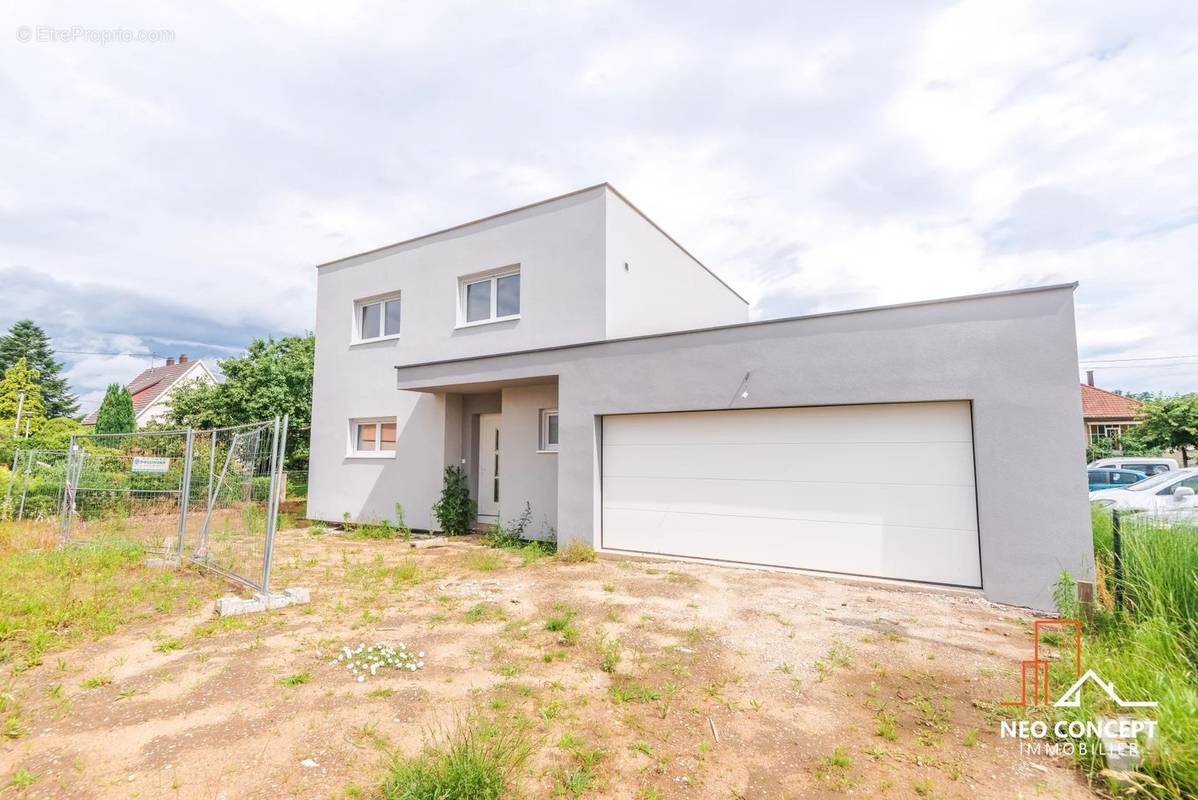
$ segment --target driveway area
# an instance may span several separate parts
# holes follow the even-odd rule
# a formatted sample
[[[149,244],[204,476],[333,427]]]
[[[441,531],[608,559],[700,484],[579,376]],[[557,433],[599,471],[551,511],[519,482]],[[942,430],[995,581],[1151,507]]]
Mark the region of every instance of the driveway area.
[[[12,687],[26,709],[28,735],[0,744],[0,776],[21,768],[39,777],[29,788],[8,787],[13,796],[100,798],[346,798],[376,796],[393,752],[411,755],[468,720],[512,730],[525,738],[531,751],[518,776],[524,797],[697,798],[883,797],[993,798],[1093,796],[1069,761],[1020,754],[1014,742],[998,739],[999,701],[1018,695],[1017,665],[1030,646],[1030,616],[971,596],[686,563],[606,558],[577,564],[490,549],[472,537],[432,548],[296,529],[281,532],[275,585],[310,587],[312,603],[250,617],[215,620],[209,607],[181,610],[166,623],[132,623],[111,636],[47,658],[45,664],[18,676]],[[422,670],[381,670],[360,680],[336,658],[342,647],[399,643],[424,654]]]

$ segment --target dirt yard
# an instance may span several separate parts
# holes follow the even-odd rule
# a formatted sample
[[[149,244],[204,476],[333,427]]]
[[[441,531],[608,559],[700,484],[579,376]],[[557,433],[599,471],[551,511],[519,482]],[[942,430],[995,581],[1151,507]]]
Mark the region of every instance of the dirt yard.
[[[414,754],[432,736],[473,715],[523,731],[533,749],[519,776],[524,797],[701,798],[896,797],[985,798],[1093,796],[1069,761],[1019,755],[1014,744],[998,739],[996,702],[1017,693],[1016,666],[1030,644],[1029,618],[973,597],[767,572],[659,561],[605,559],[571,565],[549,558],[526,564],[520,556],[465,540],[430,548],[291,530],[281,533],[275,585],[310,587],[312,604],[249,617],[215,620],[210,607],[167,615],[156,624],[132,622],[106,638],[47,656],[43,665],[16,676],[10,690],[24,708],[26,734],[0,740],[0,796],[67,798],[345,798],[377,796],[391,752]],[[422,671],[381,673],[360,682],[332,660],[343,645],[399,643],[426,654]]]

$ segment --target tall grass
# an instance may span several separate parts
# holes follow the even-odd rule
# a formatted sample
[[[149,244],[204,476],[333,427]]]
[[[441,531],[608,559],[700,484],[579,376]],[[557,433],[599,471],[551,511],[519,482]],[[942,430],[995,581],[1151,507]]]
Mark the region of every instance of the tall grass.
[[[0,666],[19,672],[41,664],[46,652],[86,638],[95,638],[112,632],[141,613],[170,613],[180,601],[191,602],[214,594],[216,584],[197,575],[182,575],[170,570],[157,570],[140,566],[145,552],[142,545],[124,538],[100,537],[91,545],[57,548],[57,534],[52,524],[25,521],[0,523]]]
[[[1110,513],[1096,509],[1092,520],[1098,582],[1099,605],[1083,636],[1083,665],[1113,684],[1122,698],[1156,700],[1157,734],[1148,746],[1141,770],[1149,779],[1140,789],[1144,795],[1168,798],[1198,798],[1198,527],[1182,524],[1165,525],[1133,517],[1121,521],[1123,607],[1114,609],[1115,580]],[[1083,692],[1080,709],[1058,709],[1070,719],[1083,719],[1127,713],[1097,692]],[[1051,684],[1062,689],[1074,682],[1070,664],[1054,664]],[[1103,767],[1091,744],[1090,754],[1077,756],[1093,775]]]
[[[432,744],[417,756],[408,758],[398,755],[394,759],[383,787],[383,797],[387,800],[499,800],[510,796],[514,788],[516,774],[528,755],[528,746],[518,731],[483,725],[476,719],[458,721],[454,729],[437,737],[439,742]]]

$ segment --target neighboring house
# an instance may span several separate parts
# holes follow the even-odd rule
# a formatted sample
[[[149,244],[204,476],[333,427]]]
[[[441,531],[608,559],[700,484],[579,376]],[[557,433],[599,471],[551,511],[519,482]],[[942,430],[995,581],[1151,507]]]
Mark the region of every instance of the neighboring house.
[[[187,354],[181,354],[177,360],[168,357],[164,366],[147,368],[127,385],[133,401],[136,423],[139,428],[152,421],[160,421],[169,409],[169,399],[175,388],[195,380],[207,383],[216,383],[215,377],[202,361],[189,361]],[[85,416],[83,425],[95,425],[98,409]]]
[[[1141,406],[1139,401],[1095,387],[1093,383],[1093,372],[1087,372],[1087,384],[1081,384],[1082,412],[1085,436],[1084,443],[1088,445],[1104,438],[1111,439],[1116,447],[1123,432],[1138,423],[1137,414]]]
[[[515,519],[528,505],[533,517],[526,534],[587,542],[602,551],[652,554],[978,588],[993,600],[1049,609],[1062,568],[1081,581],[1094,575],[1087,488],[1079,460],[1073,284],[773,320],[749,321],[748,303],[609,185],[601,185],[319,266],[308,517],[327,520],[392,518],[400,502],[412,527],[432,529],[445,466],[463,466],[483,522]],[[1036,464],[1036,482],[1012,479]]]

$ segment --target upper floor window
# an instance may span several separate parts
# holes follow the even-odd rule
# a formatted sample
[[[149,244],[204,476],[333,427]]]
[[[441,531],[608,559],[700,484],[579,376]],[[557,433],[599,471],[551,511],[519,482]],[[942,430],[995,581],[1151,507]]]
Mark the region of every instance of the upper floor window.
[[[355,301],[355,342],[363,342],[396,337],[400,335],[401,307],[399,292],[395,294]]]
[[[462,278],[460,282],[460,303],[459,314],[460,324],[467,325],[518,318],[520,314],[520,272],[517,266],[500,269],[491,273]]]

